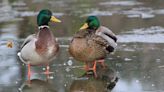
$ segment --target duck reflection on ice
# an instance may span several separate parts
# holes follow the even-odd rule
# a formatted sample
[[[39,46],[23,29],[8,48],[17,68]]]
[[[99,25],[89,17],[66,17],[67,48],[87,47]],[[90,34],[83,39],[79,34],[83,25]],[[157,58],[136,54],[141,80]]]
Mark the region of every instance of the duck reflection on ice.
[[[54,86],[49,83],[46,81],[45,81],[38,79],[32,79],[31,82],[31,84],[30,84],[26,81],[21,87],[19,91],[22,92],[57,92]]]
[[[97,66],[97,78],[95,78],[93,72],[91,71],[89,71],[86,73],[81,77],[79,79],[79,80],[75,80],[73,82],[70,87],[70,92],[108,92],[112,90],[115,86],[118,80],[118,78],[116,72],[112,69],[107,66],[105,66],[105,68],[99,64]],[[89,79],[84,80],[85,79],[82,77],[86,77]],[[81,80],[80,79],[84,79],[83,80]]]

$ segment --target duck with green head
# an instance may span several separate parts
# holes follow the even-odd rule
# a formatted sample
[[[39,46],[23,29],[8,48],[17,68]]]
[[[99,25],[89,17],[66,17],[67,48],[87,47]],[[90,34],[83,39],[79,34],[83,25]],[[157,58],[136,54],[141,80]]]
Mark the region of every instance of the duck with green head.
[[[49,70],[49,64],[55,57],[58,52],[59,48],[59,46],[53,34],[49,29],[48,23],[51,21],[54,22],[62,22],[53,16],[51,11],[47,9],[45,9],[40,11],[37,17],[38,33],[36,34],[29,35],[25,40],[22,45],[21,48],[20,53],[19,51],[18,55],[21,61],[28,65],[28,80],[30,80],[30,74],[31,76],[30,67],[32,65],[47,65],[47,69],[45,73],[48,75],[50,73]]]
[[[117,41],[116,35],[110,30],[106,27],[102,26],[101,25],[97,17],[95,16],[89,16],[84,24],[80,29],[80,31],[79,31],[74,35],[73,39],[70,44],[69,49],[70,54],[71,54],[76,60],[85,62],[86,64],[86,70],[93,70],[95,74],[95,78],[97,76],[96,73],[96,63],[99,62],[103,64],[104,58],[111,52],[113,52],[117,45],[116,41]],[[90,68],[91,63],[95,63],[93,65],[93,68]]]

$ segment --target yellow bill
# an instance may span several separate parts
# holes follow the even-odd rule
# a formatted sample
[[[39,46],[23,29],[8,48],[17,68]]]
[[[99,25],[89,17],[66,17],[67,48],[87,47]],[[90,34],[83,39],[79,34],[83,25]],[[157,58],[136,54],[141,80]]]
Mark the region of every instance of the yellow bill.
[[[52,15],[50,20],[53,22],[62,22],[60,20],[53,16]]]
[[[80,30],[87,29],[89,27],[87,23],[85,23],[80,29]]]

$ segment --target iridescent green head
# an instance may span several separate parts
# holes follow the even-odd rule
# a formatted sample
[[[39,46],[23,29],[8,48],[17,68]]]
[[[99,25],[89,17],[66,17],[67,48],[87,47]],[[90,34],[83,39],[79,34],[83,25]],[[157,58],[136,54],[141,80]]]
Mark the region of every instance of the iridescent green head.
[[[41,10],[38,15],[37,18],[37,22],[38,26],[47,25],[49,25],[47,24],[51,21],[56,22],[61,22],[61,21],[53,16],[52,17],[52,12],[50,10],[46,9],[42,10]]]
[[[100,27],[100,23],[97,17],[95,16],[89,16],[84,24],[80,29],[92,29],[96,30]]]

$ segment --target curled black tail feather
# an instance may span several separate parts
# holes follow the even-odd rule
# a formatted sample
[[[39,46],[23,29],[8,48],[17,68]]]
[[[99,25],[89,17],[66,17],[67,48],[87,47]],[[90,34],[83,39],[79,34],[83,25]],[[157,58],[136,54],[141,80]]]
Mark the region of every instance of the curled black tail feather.
[[[110,46],[106,47],[106,50],[109,52],[113,52],[114,50],[114,48],[113,47],[109,45]]]

